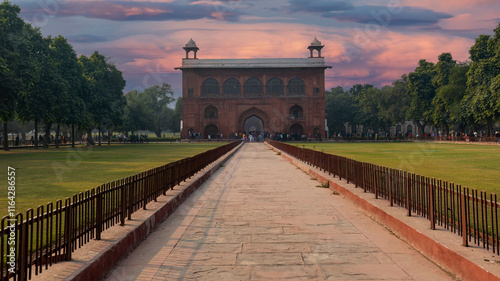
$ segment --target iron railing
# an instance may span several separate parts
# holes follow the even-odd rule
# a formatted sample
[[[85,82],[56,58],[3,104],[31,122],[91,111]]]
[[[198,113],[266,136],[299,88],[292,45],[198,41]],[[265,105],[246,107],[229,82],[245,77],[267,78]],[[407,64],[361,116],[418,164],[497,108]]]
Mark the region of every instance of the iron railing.
[[[3,217],[0,224],[0,281],[15,280],[27,280],[47,269],[52,265],[63,260],[71,260],[72,252],[81,247],[92,239],[99,240],[103,231],[117,224],[124,225],[126,218],[130,220],[133,213],[141,208],[146,209],[146,205],[178,184],[187,179],[237,146],[242,141],[236,141],[191,157],[183,159],[131,176],[108,183],[65,199],[50,203],[45,206],[39,206],[36,210],[28,209],[25,214],[17,213],[15,219],[8,216]]]
[[[270,145],[298,159],[347,181],[362,189],[366,192],[374,193],[375,198],[383,198],[388,200],[391,206],[395,205],[406,208],[407,216],[416,215],[429,219],[431,229],[435,229],[437,225],[461,236],[463,245],[468,247],[470,242],[500,255],[499,226],[499,218],[498,213],[500,205],[494,192],[488,195],[484,190],[479,192],[475,189],[470,189],[466,187],[405,171],[394,169],[321,152],[275,141],[267,140]]]

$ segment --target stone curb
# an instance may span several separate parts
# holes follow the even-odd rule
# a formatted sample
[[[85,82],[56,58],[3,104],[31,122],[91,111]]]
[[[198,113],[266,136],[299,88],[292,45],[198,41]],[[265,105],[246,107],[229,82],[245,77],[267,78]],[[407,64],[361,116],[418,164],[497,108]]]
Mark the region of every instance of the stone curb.
[[[346,199],[354,204],[368,214],[374,219],[389,229],[400,238],[428,258],[452,274],[463,280],[478,281],[476,280],[489,281],[500,281],[500,277],[496,275],[465,257],[410,226],[404,222],[346,188],[344,182],[340,183],[340,180],[336,179],[329,175],[290,156],[284,152],[266,143],[271,148],[280,152],[282,157],[305,172],[314,177],[319,181],[323,183],[329,183],[329,188],[337,192]]]
[[[134,249],[150,234],[155,230],[155,228],[171,214],[200,186],[216,172],[243,144],[241,144],[203,170],[200,175],[195,175],[193,180],[184,186],[182,190],[167,202],[158,208],[151,214],[137,225],[125,235],[120,237],[114,241],[92,259],[64,279],[65,280],[77,281],[100,280],[115,267],[118,262]]]

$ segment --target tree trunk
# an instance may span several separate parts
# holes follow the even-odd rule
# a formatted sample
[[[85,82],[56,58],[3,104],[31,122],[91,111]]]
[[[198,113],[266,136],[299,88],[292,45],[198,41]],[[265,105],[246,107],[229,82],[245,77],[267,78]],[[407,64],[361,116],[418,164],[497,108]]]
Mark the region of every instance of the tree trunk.
[[[158,131],[155,131],[156,136],[159,138],[161,138],[161,130],[156,130]]]
[[[111,134],[112,132],[109,128],[108,131],[108,145],[112,144],[111,143]]]
[[[74,124],[71,124],[71,138],[72,148],[76,147],[75,146],[75,131]]]
[[[50,133],[51,123],[48,124],[44,126],[46,127],[44,128],[45,132],[43,144],[43,148],[47,148],[49,147]]]
[[[35,119],[34,122],[34,135],[35,133],[34,138],[34,145],[35,149],[38,149],[39,144],[38,141],[38,119]]]
[[[494,136],[493,125],[493,121],[490,117],[487,121],[487,127],[488,133],[488,137],[490,137]]]
[[[92,135],[91,130],[92,132],[91,128],[89,131],[88,129],[87,138],[87,146],[94,145],[95,145],[95,143],[92,137]]]
[[[449,126],[446,122],[444,123],[446,136],[450,135],[449,134],[449,130],[450,132],[449,127]]]
[[[98,145],[101,146],[101,127],[99,123],[98,128]]]
[[[425,122],[423,125],[420,121],[416,121],[415,123],[417,126],[419,138],[423,137],[425,129],[425,124],[426,126]]]
[[[58,123],[56,129],[55,144],[55,148],[59,148],[59,140],[60,126]]]
[[[3,146],[3,150],[5,151],[9,151],[8,138],[8,125],[7,121],[4,120],[4,131],[3,136],[4,134],[3,139],[4,141]]]

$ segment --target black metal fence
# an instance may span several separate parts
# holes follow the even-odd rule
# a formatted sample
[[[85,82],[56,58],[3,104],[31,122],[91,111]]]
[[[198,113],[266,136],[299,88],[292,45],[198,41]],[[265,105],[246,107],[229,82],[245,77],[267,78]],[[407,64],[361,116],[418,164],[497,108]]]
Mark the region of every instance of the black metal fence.
[[[430,222],[430,228],[435,229],[437,225],[461,236],[463,245],[468,246],[470,242],[500,255],[499,226],[499,219],[498,212],[500,206],[495,193],[488,194],[484,191],[480,191],[445,181],[416,174],[409,172],[358,161],[344,157],[325,153],[270,140],[266,140],[269,144],[298,159],[345,180],[349,183],[355,184],[356,188],[362,188],[366,192],[374,193],[375,198],[383,198],[388,200],[391,206],[396,205],[406,208],[408,216],[417,215],[427,218]]]
[[[27,280],[40,273],[59,261],[71,259],[72,252],[84,245],[92,239],[100,240],[102,232],[116,224],[125,225],[126,218],[130,220],[133,213],[141,208],[146,209],[146,205],[181,182],[189,178],[211,163],[218,159],[241,143],[241,141],[236,141],[191,157],[183,159],[131,176],[108,183],[65,199],[50,203],[45,206],[39,206],[36,210],[30,209],[24,213],[17,213],[15,219],[8,216],[2,218],[0,226],[0,255],[2,259],[0,263],[0,280]]]

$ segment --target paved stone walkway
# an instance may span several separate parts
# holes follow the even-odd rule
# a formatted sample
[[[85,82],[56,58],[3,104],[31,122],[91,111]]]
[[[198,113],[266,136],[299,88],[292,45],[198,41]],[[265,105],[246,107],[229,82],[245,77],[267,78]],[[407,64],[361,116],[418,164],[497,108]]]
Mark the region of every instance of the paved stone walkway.
[[[114,281],[135,280],[264,280],[294,279],[328,280],[454,280],[448,274],[358,210],[355,206],[334,194],[329,189],[320,187],[319,183],[277,155],[264,144],[249,143],[243,146],[237,154],[193,195],[131,254],[119,264],[106,280]]]

